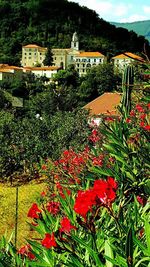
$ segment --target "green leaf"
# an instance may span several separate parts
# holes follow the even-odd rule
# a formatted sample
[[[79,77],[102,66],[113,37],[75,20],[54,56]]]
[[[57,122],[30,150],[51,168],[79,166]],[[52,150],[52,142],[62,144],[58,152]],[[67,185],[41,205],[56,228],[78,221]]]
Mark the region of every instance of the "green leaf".
[[[133,238],[132,227],[130,227],[127,235],[126,242],[126,255],[128,266],[128,267],[132,267],[133,266],[132,261],[133,263]]]
[[[111,247],[110,242],[111,241],[107,240],[105,242],[105,255],[111,258],[112,260],[114,258],[113,253],[113,251]],[[113,267],[112,261],[111,263],[109,260],[108,260],[106,260],[106,267]]]
[[[138,245],[138,246],[142,251],[145,256],[150,256],[150,254],[147,248],[134,236],[133,235],[133,240],[136,245]]]
[[[86,241],[82,239],[77,237],[78,236],[72,235],[72,237],[76,242],[80,244],[86,249],[87,249],[92,258],[94,259],[97,267],[103,267],[103,265],[100,260],[98,256],[96,251],[95,251],[90,247],[88,246]]]
[[[150,254],[150,223],[148,221],[148,215],[145,219],[144,225],[145,227],[144,226],[146,237],[147,246],[149,254]]]

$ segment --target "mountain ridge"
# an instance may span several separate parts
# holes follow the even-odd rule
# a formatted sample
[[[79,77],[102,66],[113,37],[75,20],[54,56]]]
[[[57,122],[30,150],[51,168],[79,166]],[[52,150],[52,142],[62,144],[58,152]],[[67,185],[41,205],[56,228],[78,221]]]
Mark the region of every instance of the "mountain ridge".
[[[127,30],[136,32],[139,36],[141,35],[145,37],[149,42],[150,44],[150,20],[143,20],[143,21],[127,22],[122,22],[124,23],[118,22],[109,22],[113,25],[117,27],[119,27],[127,29]]]

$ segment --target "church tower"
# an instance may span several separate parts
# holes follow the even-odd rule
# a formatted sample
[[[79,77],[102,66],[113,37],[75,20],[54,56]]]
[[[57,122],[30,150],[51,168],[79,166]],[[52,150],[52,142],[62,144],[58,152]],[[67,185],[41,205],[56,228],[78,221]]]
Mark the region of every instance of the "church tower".
[[[76,32],[74,32],[71,43],[71,49],[76,50],[78,51],[79,49],[79,43],[78,36]]]

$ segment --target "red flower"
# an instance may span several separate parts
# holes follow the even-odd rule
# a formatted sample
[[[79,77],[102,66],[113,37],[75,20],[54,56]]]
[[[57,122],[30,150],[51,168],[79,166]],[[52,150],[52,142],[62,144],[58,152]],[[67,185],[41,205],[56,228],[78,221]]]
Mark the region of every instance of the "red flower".
[[[105,121],[112,122],[114,121],[114,118],[110,117],[106,117],[105,120]]]
[[[27,216],[29,217],[38,219],[39,218],[39,214],[37,214],[42,212],[38,207],[36,203],[33,203],[31,207],[28,212],[28,215]]]
[[[71,225],[70,220],[66,217],[65,217],[61,220],[60,225],[61,223],[61,228],[59,230],[60,232],[69,233],[70,233],[71,229],[76,229],[76,227]]]
[[[135,115],[135,111],[131,110],[130,115],[132,117],[136,116]]]
[[[42,167],[42,170],[47,170],[47,166],[46,165],[42,165],[41,169]]]
[[[141,196],[137,196],[137,201],[143,206],[145,206],[146,202],[147,202],[145,198]]]
[[[44,191],[42,191],[40,195],[42,196],[40,197],[45,197],[46,196],[46,192]]]
[[[144,112],[144,111],[143,107],[139,104],[136,105],[136,110],[140,112],[140,113]]]
[[[42,242],[42,246],[46,247],[48,249],[52,247],[56,247],[57,245],[56,241],[55,240],[54,233],[51,234],[51,236],[48,232],[47,234],[46,232],[45,237],[42,241],[41,244]]]
[[[146,114],[144,112],[140,117],[141,120],[144,120],[146,118]]]
[[[60,203],[58,202],[50,201],[52,202],[48,202],[46,207],[49,212],[54,215],[55,215],[59,212],[60,208]]]
[[[89,190],[83,191],[78,191],[78,193],[77,197],[75,201],[74,209],[76,213],[80,214],[81,216],[85,218],[88,211],[91,210],[92,206],[95,204],[96,204],[95,198],[95,194],[92,189],[91,191],[89,188]]]
[[[91,189],[84,191],[79,191],[77,197],[75,201],[74,209],[76,213],[80,214],[82,217],[86,218],[87,212],[91,210],[93,206],[97,204],[98,205],[110,206],[111,203],[115,200],[116,196],[117,182],[112,177],[108,177],[107,181],[103,180],[96,180],[94,183],[93,189],[92,187]]]
[[[109,176],[107,179],[107,181],[108,185],[114,189],[115,191],[117,189],[118,185],[116,181],[114,180],[115,179]]]
[[[140,123],[140,127],[144,127],[144,121],[141,121]]]
[[[115,192],[117,188],[117,184],[113,178],[112,177],[108,177],[107,181],[101,180],[96,180],[94,183],[93,190],[94,190],[98,200],[99,201],[103,204],[108,206],[115,200],[116,196],[116,192]]]
[[[131,119],[129,118],[127,118],[126,121],[126,123],[131,123]]]
[[[27,245],[23,246],[18,250],[18,254],[26,256],[31,260],[35,259],[35,255],[32,253],[31,253],[30,249],[31,251],[31,247],[28,243]]]
[[[147,125],[143,127],[145,130],[150,131],[150,125]]]

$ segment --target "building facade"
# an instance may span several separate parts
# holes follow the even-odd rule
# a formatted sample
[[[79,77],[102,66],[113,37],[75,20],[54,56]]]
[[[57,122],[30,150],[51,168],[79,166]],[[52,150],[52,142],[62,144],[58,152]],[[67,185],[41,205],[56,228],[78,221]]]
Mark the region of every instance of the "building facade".
[[[90,68],[104,63],[105,59],[105,56],[99,52],[80,52],[79,54],[74,57],[75,65],[75,67],[79,74],[79,76],[81,76],[85,75]]]
[[[128,66],[126,65],[132,64],[138,61],[139,62],[143,62],[144,60],[143,58],[137,55],[130,52],[125,52],[124,54],[120,54],[112,58],[112,61],[114,65],[115,70],[119,72],[120,71],[124,70],[125,66]]]
[[[45,55],[47,50],[47,48],[41,47],[35,44],[29,44],[27,45],[22,47],[22,56],[21,65],[24,67],[31,67],[41,65],[43,65],[43,60],[45,59]]]

